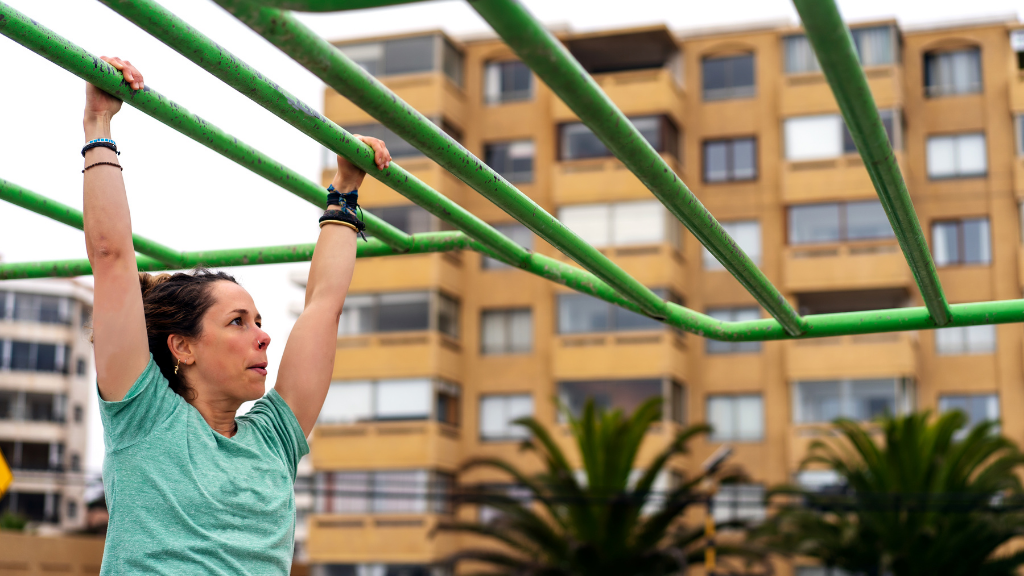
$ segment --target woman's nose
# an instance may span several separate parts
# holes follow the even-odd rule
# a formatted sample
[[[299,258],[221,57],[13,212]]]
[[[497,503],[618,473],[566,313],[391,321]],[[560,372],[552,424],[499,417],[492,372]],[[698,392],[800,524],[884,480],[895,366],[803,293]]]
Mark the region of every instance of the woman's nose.
[[[271,338],[269,334],[261,330],[260,331],[257,340],[257,347],[262,350],[268,348],[271,341]]]

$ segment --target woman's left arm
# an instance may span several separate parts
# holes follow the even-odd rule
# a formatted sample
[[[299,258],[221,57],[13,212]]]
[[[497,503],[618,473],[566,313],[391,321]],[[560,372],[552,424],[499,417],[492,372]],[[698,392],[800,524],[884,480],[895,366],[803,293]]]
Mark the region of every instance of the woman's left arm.
[[[352,277],[356,258],[356,232],[349,227],[336,225],[327,225],[322,227],[314,252],[306,288],[305,305],[290,334],[283,355],[275,389],[293,411],[304,433],[308,436],[317,420],[328,391],[333,373],[339,320]],[[338,171],[333,182],[334,188],[343,193],[359,188],[366,173],[338,155]],[[374,150],[375,163],[380,170],[386,169],[392,160],[382,140],[355,135]],[[335,204],[327,209],[343,209]]]

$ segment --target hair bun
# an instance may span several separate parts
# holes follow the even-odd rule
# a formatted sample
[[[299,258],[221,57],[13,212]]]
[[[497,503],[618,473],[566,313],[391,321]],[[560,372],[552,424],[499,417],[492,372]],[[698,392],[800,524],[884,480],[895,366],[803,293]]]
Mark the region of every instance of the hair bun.
[[[142,294],[145,298],[146,294],[154,288],[167,281],[171,278],[171,274],[166,273],[155,275],[143,272],[139,272],[140,285]]]

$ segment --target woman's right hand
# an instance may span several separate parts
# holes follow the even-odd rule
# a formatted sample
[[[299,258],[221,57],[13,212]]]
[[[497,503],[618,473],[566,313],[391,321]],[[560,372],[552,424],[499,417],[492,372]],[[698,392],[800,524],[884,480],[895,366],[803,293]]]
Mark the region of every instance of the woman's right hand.
[[[101,117],[109,119],[119,111],[122,101],[87,82],[85,114],[87,119]],[[114,57],[113,58],[102,56],[101,59],[121,71],[125,80],[133,90],[139,90],[145,87],[142,74],[129,61]]]

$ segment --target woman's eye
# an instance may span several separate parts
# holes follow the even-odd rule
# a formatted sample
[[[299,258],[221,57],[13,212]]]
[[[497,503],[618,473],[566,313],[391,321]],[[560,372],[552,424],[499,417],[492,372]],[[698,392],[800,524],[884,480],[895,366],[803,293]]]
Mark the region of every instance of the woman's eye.
[[[259,328],[262,328],[262,323],[260,322],[256,322],[256,326]]]
[[[242,324],[242,320],[239,316],[238,318],[233,319],[230,324],[238,325],[241,326]]]

